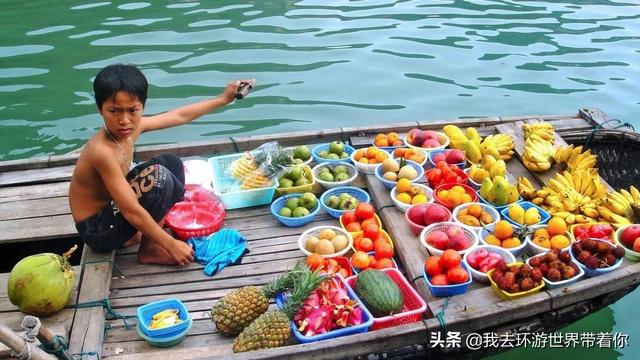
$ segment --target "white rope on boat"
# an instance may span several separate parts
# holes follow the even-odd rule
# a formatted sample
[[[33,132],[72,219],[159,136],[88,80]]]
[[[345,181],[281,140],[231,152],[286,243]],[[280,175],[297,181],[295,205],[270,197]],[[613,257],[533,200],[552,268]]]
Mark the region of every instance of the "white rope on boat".
[[[32,349],[35,345],[35,341],[40,329],[41,325],[39,318],[32,316],[25,316],[22,322],[22,328],[26,331],[23,335],[23,339],[25,340],[25,344],[21,351],[17,353],[13,350],[10,355],[16,357],[20,360],[30,360],[31,358]]]

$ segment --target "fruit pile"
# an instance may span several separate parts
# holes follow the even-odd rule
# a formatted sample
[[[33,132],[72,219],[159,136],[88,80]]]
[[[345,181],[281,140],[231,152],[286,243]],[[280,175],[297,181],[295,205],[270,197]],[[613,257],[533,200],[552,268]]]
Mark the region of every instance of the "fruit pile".
[[[290,188],[290,187],[307,185],[313,182],[312,176],[310,172],[305,171],[305,168],[308,168],[308,166],[302,167],[304,166],[292,166],[279,180],[278,188]]]
[[[475,227],[481,227],[481,226],[493,223],[495,220],[492,214],[484,210],[483,206],[477,203],[475,203],[467,206],[459,208],[456,215],[457,220],[462,223],[468,226]]]
[[[528,260],[529,265],[536,271],[537,270],[541,273],[543,277],[552,282],[556,282],[571,279],[580,273],[578,266],[573,262],[568,251],[561,251],[557,248],[553,248],[549,252],[533,257]]]
[[[513,149],[514,145],[510,135],[506,134],[502,134],[490,135],[482,139],[476,129],[472,127],[468,128],[464,132],[458,127],[454,125],[445,125],[443,130],[450,140],[450,147],[456,149],[460,149],[464,151],[468,160],[473,163],[479,163],[484,155],[490,155],[496,159],[509,160],[514,153]]]
[[[462,163],[463,165],[466,161],[465,153],[461,150],[457,149],[447,149],[443,151],[431,152],[431,160],[433,164],[437,164],[438,162],[443,161],[448,164],[452,165],[456,165]]]
[[[592,239],[585,239],[572,243],[571,248],[572,254],[575,259],[589,269],[607,268],[612,266],[618,262],[624,255],[624,249],[617,246],[613,246],[610,242]]]
[[[435,223],[449,221],[451,218],[451,214],[448,209],[443,206],[438,204],[429,203],[427,204],[421,204],[410,207],[407,212],[407,216],[409,220],[417,225],[424,227]]]
[[[404,158],[404,159],[416,162],[416,163],[421,164],[426,160],[426,154],[421,150],[410,148],[398,148],[393,150],[393,158],[396,159]]]
[[[437,132],[432,130],[428,130],[424,131],[417,128],[413,128],[407,133],[406,140],[407,143],[413,146],[429,149],[437,148],[441,146],[440,139],[441,135]]]
[[[445,161],[440,161],[436,163],[436,167],[427,171],[426,174],[427,180],[430,186],[434,188],[442,184],[449,183],[466,184],[468,178],[466,174],[458,166],[446,163]]]
[[[380,133],[376,134],[374,141],[374,145],[378,147],[389,147],[404,146],[404,143],[397,133],[393,132],[386,133],[388,134]]]
[[[563,249],[568,247],[571,243],[571,241],[565,234],[567,230],[567,224],[563,219],[556,217],[552,217],[545,228],[536,229],[533,234],[531,240],[534,244],[547,249]]]
[[[635,224],[629,226],[625,228],[621,231],[619,240],[622,245],[627,248],[635,252],[640,252],[640,225]]]
[[[566,146],[562,146],[557,148],[555,152],[554,159],[557,165],[557,169],[560,171],[579,169],[587,169],[595,167],[597,160],[596,155],[592,154],[590,149],[583,152],[583,147],[581,146],[574,147],[574,145],[570,145]]]
[[[472,251],[466,255],[466,260],[469,265],[474,269],[482,273],[486,273],[490,270],[495,268],[499,265],[505,264],[505,260],[499,253],[487,250],[487,248],[482,248]]]
[[[522,228],[515,231],[513,225],[505,220],[500,220],[494,225],[493,232],[488,234],[484,239],[484,242],[489,245],[493,245],[498,246],[509,249],[510,248],[516,248],[522,244],[522,238],[524,237],[526,229]]]
[[[350,232],[357,232],[364,231],[365,234],[370,234],[377,235],[381,227],[378,219],[375,215],[375,210],[372,204],[366,203],[359,203],[354,210],[344,212],[340,217],[341,226],[346,230]]]
[[[339,182],[348,180],[351,176],[347,167],[343,165],[339,165],[332,167],[327,165],[320,168],[318,171],[317,179],[327,182]]]
[[[611,225],[607,224],[587,224],[583,225],[575,225],[572,229],[573,236],[577,240],[581,240],[589,238],[594,238],[604,240],[611,241],[611,236],[614,230]]]
[[[608,222],[623,225],[634,223],[640,223],[640,191],[634,186],[630,186],[629,190],[621,189],[618,191],[611,191],[606,193],[602,200],[600,205],[597,208],[601,217]]]
[[[309,148],[305,145],[299,145],[301,146],[296,146],[293,150],[292,156],[294,161],[294,164],[301,164],[307,161],[311,158],[311,152]]]
[[[495,158],[491,155],[485,154],[487,155],[483,155],[481,162],[478,164],[472,164],[469,168],[468,175],[471,180],[477,184],[481,184],[485,178],[489,178],[493,181],[498,176],[506,176],[506,163],[504,160]]]
[[[317,201],[316,195],[310,192],[306,192],[299,197],[292,197],[286,200],[283,208],[279,210],[279,215],[286,217],[292,217],[297,218],[307,216],[309,215],[311,210],[316,207]]]
[[[461,251],[469,248],[473,243],[472,241],[462,228],[456,225],[449,224],[440,229],[431,231],[426,234],[425,242],[436,249],[444,251],[451,249],[457,251]]]
[[[356,206],[360,203],[358,199],[348,193],[341,193],[338,195],[332,195],[326,198],[325,205],[330,208],[338,210],[352,210],[356,208]]]
[[[494,270],[489,275],[491,279],[499,289],[512,294],[530,290],[542,284],[542,274],[540,270],[536,270],[527,264],[517,263],[503,265],[499,263]]]
[[[479,190],[480,196],[488,202],[496,206],[504,206],[504,205],[516,202],[519,198],[519,194],[516,185],[509,184],[504,176],[496,176],[493,181],[487,177],[482,182]]]
[[[349,240],[346,235],[336,233],[333,229],[325,228],[319,232],[317,236],[311,236],[306,239],[304,243],[304,247],[308,252],[323,255],[329,255],[334,254],[343,250],[349,246]]]
[[[367,148],[363,148],[356,150],[352,158],[359,163],[364,164],[375,164],[382,163],[385,159],[389,158],[389,153],[381,149],[377,148],[373,146]]]
[[[396,194],[395,196],[396,200],[407,205],[412,204],[421,204],[425,203],[429,200],[428,195],[423,187],[415,185],[408,179],[400,179],[396,185]]]
[[[380,166],[380,171],[382,174],[382,178],[388,181],[395,182],[401,179],[408,179],[409,181],[413,181],[417,179],[420,175],[416,169],[411,165],[406,162],[404,158],[399,161],[389,158],[384,160]]]
[[[306,257],[306,263],[309,268],[313,271],[320,269],[320,273],[331,274],[339,274],[345,279],[351,275],[351,270],[342,266],[340,262],[334,258],[325,258],[320,255],[321,254],[313,253]]]
[[[329,143],[328,150],[324,150],[319,153],[318,157],[323,159],[334,160],[346,159],[349,158],[349,154],[345,150],[345,144],[340,141],[334,141]]]
[[[429,281],[432,285],[441,286],[451,285],[464,283],[469,280],[469,273],[461,265],[461,256],[454,250],[446,250],[439,256],[429,256],[426,260],[424,265],[425,269],[425,273],[429,275]]]
[[[526,168],[532,171],[541,172],[550,169],[556,151],[554,145],[554,139],[555,133],[552,125],[546,122],[538,122],[530,124],[524,124],[523,127],[525,143],[522,161]]]
[[[508,215],[510,219],[520,225],[533,225],[538,224],[541,220],[541,216],[540,212],[538,208],[533,206],[525,210],[520,203],[516,203],[508,206]]]
[[[448,189],[438,189],[435,195],[439,200],[452,208],[454,208],[462,204],[467,203],[474,201],[472,197],[463,186],[459,185],[455,185]]]

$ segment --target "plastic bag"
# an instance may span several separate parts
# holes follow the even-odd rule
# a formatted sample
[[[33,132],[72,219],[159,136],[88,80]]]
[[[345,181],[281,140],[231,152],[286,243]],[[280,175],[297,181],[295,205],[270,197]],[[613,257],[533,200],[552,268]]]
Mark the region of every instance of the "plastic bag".
[[[185,184],[192,185],[199,185],[210,191],[213,191],[213,177],[210,165],[207,161],[203,160],[193,159],[183,161],[184,166],[185,176]]]
[[[229,170],[231,174],[241,185],[241,189],[246,190],[271,186],[273,185],[273,181],[288,171],[290,167],[294,164],[293,158],[291,153],[278,145],[276,141],[263,144],[259,147],[251,151],[244,153],[242,157],[232,163]]]

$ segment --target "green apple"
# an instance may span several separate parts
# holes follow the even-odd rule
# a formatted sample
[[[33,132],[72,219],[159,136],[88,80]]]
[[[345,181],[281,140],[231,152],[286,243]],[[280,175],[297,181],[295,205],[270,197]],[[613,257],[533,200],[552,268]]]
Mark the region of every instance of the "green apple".
[[[308,160],[311,156],[311,153],[308,147],[304,145],[300,145],[302,146],[297,146],[294,150],[293,157],[304,161]]]
[[[328,182],[332,182],[334,181],[334,177],[331,173],[327,171],[327,172],[320,173],[318,177],[319,177],[320,180]]]
[[[348,173],[341,172],[341,173],[336,174],[335,179],[335,181],[339,182],[340,181],[345,181],[349,179],[350,177]]]
[[[333,170],[336,175],[339,173],[347,173],[347,175],[349,171],[347,167],[343,165],[337,165]]]
[[[299,198],[295,197],[294,197],[287,199],[285,203],[285,207],[291,209],[289,210],[293,210],[299,206],[298,204],[299,202]]]
[[[279,180],[279,188],[285,188],[292,187],[294,183],[293,181],[287,178],[283,178]]]
[[[294,166],[286,173],[285,177],[295,182],[303,176],[303,172],[302,168],[298,166]]]
[[[300,198],[298,205],[303,207],[309,210],[313,209],[316,205],[317,203],[317,199],[315,195],[313,193],[309,192],[304,192]]]
[[[279,216],[280,215],[284,217],[291,217],[292,215],[292,211],[291,209],[287,207],[283,207],[279,212]]]
[[[295,218],[303,217],[309,215],[310,213],[308,209],[304,207],[297,207],[297,208],[293,210],[292,215]]]
[[[344,143],[340,141],[334,141],[329,144],[329,152],[335,154],[339,156],[340,154],[344,152]]]
[[[319,157],[323,158],[327,158],[329,154],[329,152],[325,150],[326,151],[322,151],[319,153]]]
[[[335,195],[331,195],[333,196],[329,196],[326,200],[326,204],[329,208],[338,209],[341,201],[339,197]]]
[[[329,153],[326,157],[327,159],[334,160],[338,160],[340,159],[339,155],[338,155],[334,153]]]
[[[342,159],[348,158],[350,157],[348,153],[347,152],[343,152],[338,156]]]
[[[302,176],[294,182],[294,185],[297,186],[301,186],[309,184],[309,180],[306,177]]]

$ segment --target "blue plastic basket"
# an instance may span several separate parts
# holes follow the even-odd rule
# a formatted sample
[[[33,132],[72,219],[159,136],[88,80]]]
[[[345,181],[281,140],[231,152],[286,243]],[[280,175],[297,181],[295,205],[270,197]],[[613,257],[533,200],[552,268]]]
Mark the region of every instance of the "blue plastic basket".
[[[434,168],[436,164],[433,160],[433,157],[438,154],[443,153],[444,153],[451,150],[448,149],[442,149],[438,150],[433,150],[429,152],[427,158],[431,168]],[[454,164],[457,166],[461,169],[464,169],[466,165],[466,159],[465,161],[458,163]]]
[[[530,224],[529,226],[534,225],[541,225],[545,224],[550,220],[551,216],[549,213],[540,207],[528,201],[520,201],[516,203],[518,203],[525,211],[532,207],[537,208],[541,217],[540,221],[534,224]],[[510,218],[508,214],[508,206],[500,211],[502,218],[514,225],[518,226],[522,226],[522,224],[519,224]]]
[[[508,208],[508,206],[522,201],[523,200],[522,196],[519,196],[518,200],[516,202],[508,204],[502,206],[498,206],[493,204],[484,198],[480,195],[480,191],[478,190],[476,193],[480,202],[487,204],[493,207],[500,212],[504,209],[507,208]]]
[[[489,225],[482,228],[479,233],[480,241],[482,245],[492,245],[485,242],[485,238],[493,232],[494,226],[495,224]],[[510,252],[515,256],[520,255],[527,247],[527,241],[521,241],[521,245],[513,248],[502,248]],[[514,230],[515,231],[521,227],[517,225],[511,224]]]
[[[382,163],[376,166],[374,174],[377,179],[382,182],[384,186],[388,189],[393,189],[396,185],[397,181],[390,181],[383,178],[382,167]],[[425,172],[423,167],[419,164],[413,161],[407,160],[406,159],[406,163],[411,166],[415,169],[418,175],[418,176],[410,182],[414,183],[418,182],[423,176]]]
[[[328,151],[329,147],[328,143],[324,144],[318,145],[312,149],[312,156],[315,162],[319,164],[320,163],[330,163],[347,162],[351,162],[350,157],[353,152],[355,152],[354,148],[346,144],[344,146],[344,150],[349,156],[348,158],[344,158],[336,160],[329,159],[323,158],[319,156],[320,152],[324,151]]]
[[[343,336],[367,332],[373,323],[373,317],[369,310],[364,305],[357,295],[344,279],[338,275],[334,277],[334,278],[341,282],[345,287],[350,298],[356,300],[362,309],[362,323],[358,325],[332,330],[325,333],[312,336],[305,336],[298,331],[296,324],[292,321],[290,322],[292,331],[297,340],[301,343],[308,343],[323,340],[331,339]],[[282,308],[286,300],[286,294],[280,293],[275,296],[275,302],[280,309]]]
[[[180,332],[167,337],[153,337],[143,333],[140,326],[137,327],[137,332],[139,336],[152,346],[164,348],[173,346],[178,344],[182,342],[186,337],[192,326],[193,322],[190,318],[184,330]]]
[[[320,198],[320,202],[321,206],[325,209],[325,211],[335,218],[339,218],[344,212],[350,210],[340,210],[331,208],[326,205],[326,201],[328,197],[334,195],[338,196],[342,193],[346,193],[351,195],[361,202],[370,202],[370,197],[368,193],[360,188],[348,186],[344,186],[342,187],[336,187],[328,190],[324,192]]]
[[[620,258],[613,266],[606,268],[602,268],[590,269],[583,264],[579,261],[577,259],[574,255],[573,250],[573,246],[569,246],[569,250],[571,258],[577,263],[579,267],[583,270],[586,277],[593,277],[607,273],[613,271],[622,265],[624,257]],[[615,246],[608,241],[593,238],[591,239],[600,242],[604,242],[610,245]]]
[[[460,284],[448,285],[434,285],[430,282],[431,276],[427,275],[423,265],[422,269],[423,276],[432,295],[436,297],[444,297],[458,295],[465,293],[468,290],[469,286],[472,282],[472,275],[467,266],[464,262],[461,262],[460,266],[466,270],[468,274],[468,281]]]
[[[287,200],[291,198],[298,198],[302,196],[302,194],[293,194],[285,195],[273,201],[270,207],[272,215],[277,218],[280,222],[286,226],[293,227],[299,227],[304,225],[312,221],[320,210],[320,201],[318,200],[315,206],[310,210],[310,214],[306,216],[297,218],[293,217],[288,217],[282,216],[278,213],[284,206]]]
[[[172,337],[180,333],[190,326],[192,320],[186,307],[179,299],[171,298],[150,303],[137,308],[137,315],[138,327],[142,333],[154,340],[162,340],[166,338]],[[158,329],[150,329],[149,326],[154,314],[167,309],[178,309],[181,322],[175,325],[170,326]]]
[[[231,155],[218,156],[207,159],[213,171],[213,180],[214,194],[224,203],[227,210],[254,206],[268,204],[272,201],[275,191],[278,186],[278,180],[274,179],[272,186],[247,190],[242,190],[239,184],[229,173],[231,165],[233,162],[243,156],[243,154],[229,154]]]

